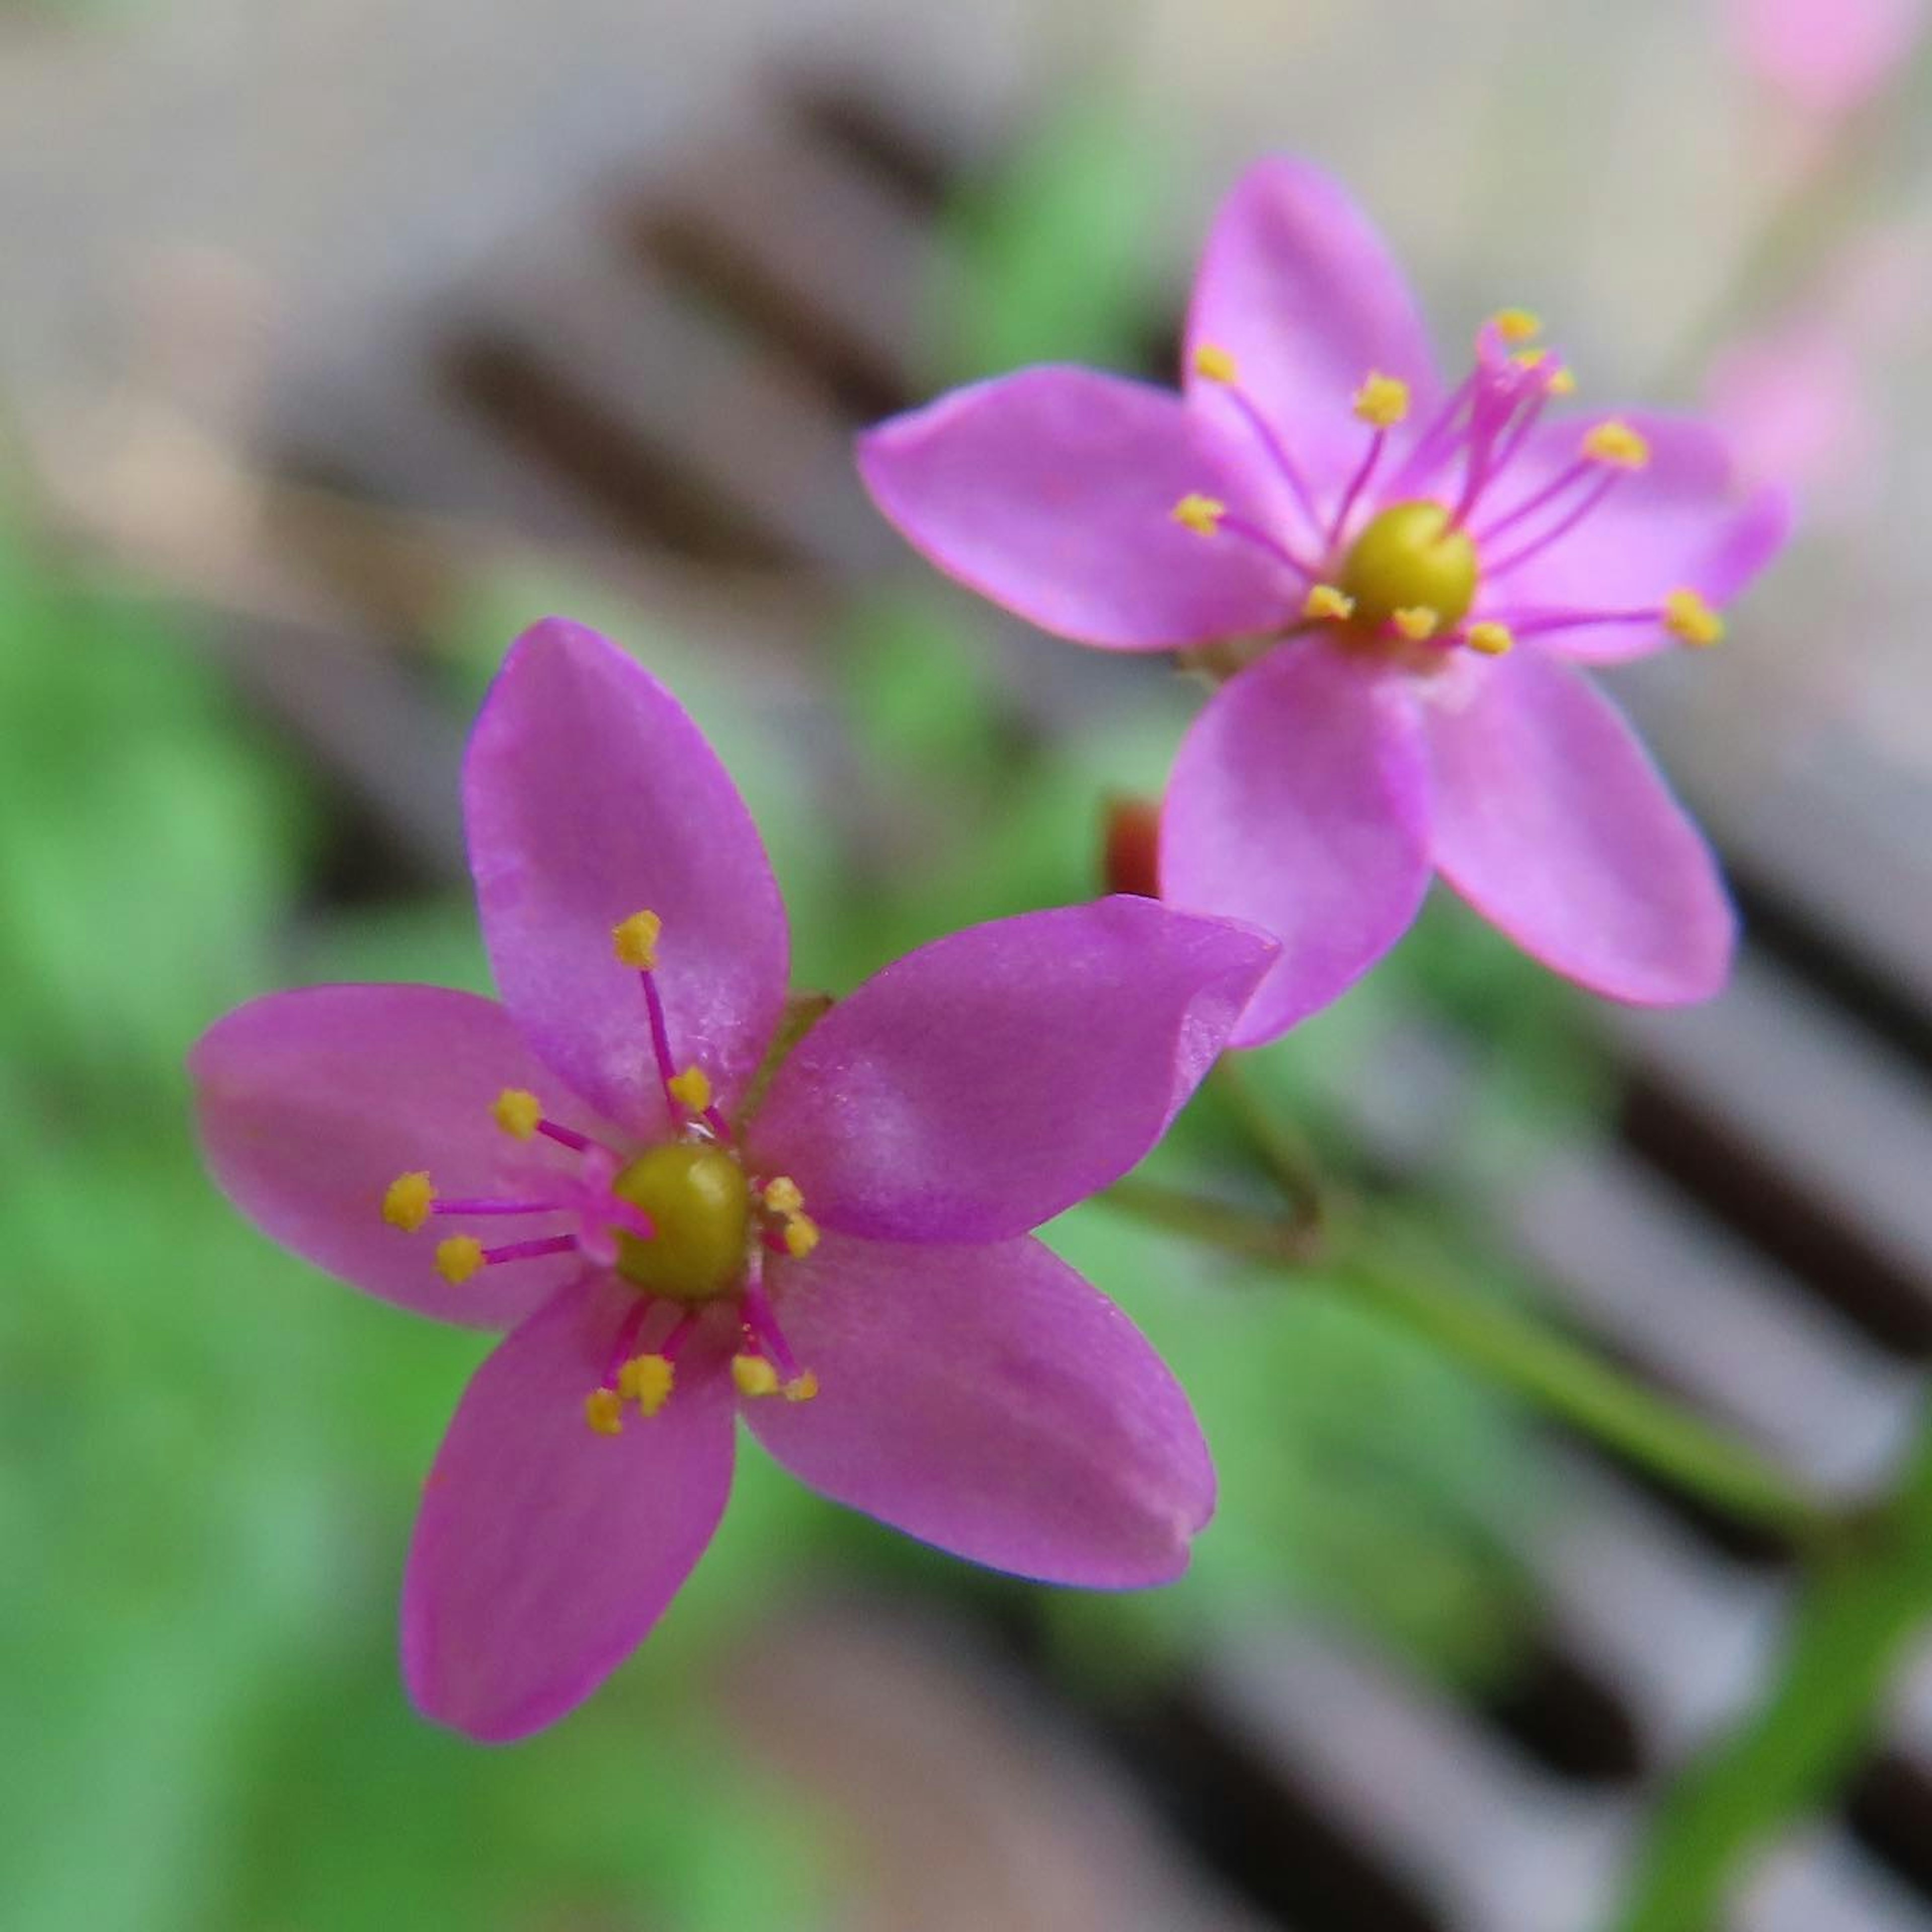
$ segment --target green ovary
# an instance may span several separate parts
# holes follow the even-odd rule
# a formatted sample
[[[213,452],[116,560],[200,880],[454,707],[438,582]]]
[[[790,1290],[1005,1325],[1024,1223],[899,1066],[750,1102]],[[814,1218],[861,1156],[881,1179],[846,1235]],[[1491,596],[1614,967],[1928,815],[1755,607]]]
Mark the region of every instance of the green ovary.
[[[736,1159],[720,1148],[701,1142],[675,1142],[655,1147],[627,1164],[611,1184],[614,1193],[648,1214],[656,1231],[652,1239],[617,1233],[617,1271],[640,1289],[680,1300],[699,1304],[735,1290],[743,1274],[750,1226],[750,1185]]]
[[[1396,504],[1381,512],[1363,529],[1343,562],[1339,587],[1354,600],[1353,621],[1370,629],[1385,623],[1401,610],[1425,609],[1435,612],[1438,631],[1446,631],[1464,618],[1474,601],[1478,583],[1478,559],[1474,545],[1464,530],[1448,528],[1448,513],[1437,502],[1420,500]]]

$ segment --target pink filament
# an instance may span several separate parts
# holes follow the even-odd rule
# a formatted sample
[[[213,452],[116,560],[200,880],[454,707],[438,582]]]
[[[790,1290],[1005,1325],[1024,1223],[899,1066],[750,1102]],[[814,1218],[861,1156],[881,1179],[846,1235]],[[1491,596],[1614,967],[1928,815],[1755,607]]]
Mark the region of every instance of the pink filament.
[[[1328,535],[1330,548],[1340,544],[1348,519],[1380,460],[1388,441],[1387,428],[1378,427],[1372,434],[1366,452],[1345,490],[1337,508]]]
[[[1257,547],[1311,584],[1318,580],[1320,573],[1286,545],[1250,520],[1235,514],[1222,514],[1216,520],[1216,529]]]
[[[527,1258],[533,1258],[573,1251],[579,1246],[576,1238],[568,1234],[530,1240],[482,1250],[484,1261],[491,1264]]]
[[[1323,524],[1306,480],[1276,432],[1252,400],[1235,385],[1216,382],[1212,386],[1228,396],[1292,490],[1312,528],[1318,533]]]
[[[1544,533],[1503,560],[1485,566],[1483,574],[1492,582],[1508,574],[1561,540],[1594,511],[1616,484],[1622,471],[1609,469],[1573,508]]]

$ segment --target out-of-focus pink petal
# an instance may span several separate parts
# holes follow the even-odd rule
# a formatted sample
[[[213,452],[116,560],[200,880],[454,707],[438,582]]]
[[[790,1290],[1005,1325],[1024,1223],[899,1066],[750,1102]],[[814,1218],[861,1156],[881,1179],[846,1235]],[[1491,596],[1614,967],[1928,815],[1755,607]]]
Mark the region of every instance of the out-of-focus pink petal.
[[[1882,431],[1866,390],[1869,362],[1846,332],[1821,317],[1784,322],[1732,344],[1714,362],[1705,392],[1712,416],[1736,452],[1741,472],[1754,480],[1778,482],[1802,490],[1810,510],[1822,495],[1843,514],[1868,508],[1882,473],[1877,460]]]
[[[1195,283],[1186,332],[1188,395],[1232,423],[1239,421],[1228,400],[1194,369],[1195,352],[1210,346],[1232,354],[1241,388],[1269,422],[1326,505],[1366,450],[1368,431],[1351,413],[1351,397],[1371,371],[1401,378],[1411,386],[1411,422],[1426,417],[1440,397],[1424,322],[1406,279],[1381,237],[1348,193],[1324,171],[1288,157],[1270,157],[1250,167],[1221,204]]]
[[[701,1065],[728,1107],[763,1058],[788,990],[788,941],[783,906],[758,834],[732,782],[693,723],[664,688],[613,644],[588,628],[553,618],[528,630],[512,649],[478,718],[465,764],[464,801],[470,856],[486,940],[500,992],[537,1053],[600,1112],[643,1135],[662,1128],[666,1111],[638,976],[613,957],[611,928],[646,909],[662,919],[658,974],[676,1059]]]
[[[750,1136],[755,1164],[796,1179],[813,1216],[826,1228],[884,1240],[987,1241],[1023,1233],[1116,1179],[1146,1154],[1212,1062],[1275,952],[1265,935],[1214,919],[1184,916],[1145,898],[1118,897],[996,921],[941,938],[887,967],[823,1018],[783,1064]]]
[[[1171,512],[1186,495],[1204,494],[1266,525],[1276,514],[1274,481],[1259,472],[1256,452],[1166,390],[1077,367],[1040,367],[962,388],[878,426],[860,440],[860,470],[879,508],[921,553],[943,571],[1049,632],[1084,644],[1130,650],[1198,644],[1277,624],[1299,604],[1300,580],[1258,548],[1225,532],[1206,537],[1175,522]]]
[[[1405,680],[1312,639],[1284,645],[1222,687],[1191,727],[1173,769],[1162,824],[1161,871],[1163,894],[1172,904],[1246,920],[1278,935],[1282,950],[1232,1036],[1234,1046],[1252,1046],[1274,1038],[1345,991],[1409,927],[1429,880],[1427,764]]]
[[[674,1395],[653,1418],[629,1414],[619,1436],[596,1434],[585,1420],[584,1398],[600,1382],[632,1294],[608,1279],[567,1286],[501,1344],[471,1380],[427,1481],[404,1583],[402,1622],[403,1669],[411,1696],[427,1716],[484,1742],[510,1741],[548,1725],[582,1701],[647,1634],[709,1544],[727,1501],[734,1458],[734,1400],[721,1354],[686,1350]]]
[[[597,1130],[530,1052],[503,1007],[471,994],[421,986],[326,986],[266,996],[230,1013],[202,1036],[190,1056],[201,1139],[209,1168],[222,1190],[272,1238],[369,1294],[458,1324],[497,1327],[520,1321],[582,1264],[568,1255],[488,1268],[460,1287],[444,1281],[433,1264],[437,1239],[459,1232],[505,1241],[568,1232],[568,1222],[554,1215],[476,1222],[437,1217],[412,1235],[386,1224],[381,1210],[388,1186],[402,1173],[427,1170],[440,1195],[542,1200],[572,1171],[574,1159],[548,1141],[515,1143],[494,1124],[490,1106],[506,1086],[536,1090],[565,1122]]]
[[[1656,608],[1672,590],[1690,587],[1718,607],[1733,600],[1784,545],[1790,532],[1790,502],[1782,489],[1748,486],[1723,436],[1708,424],[1689,418],[1634,411],[1619,415],[1648,441],[1651,458],[1646,469],[1622,476],[1603,502],[1580,523],[1529,561],[1499,579],[1485,578],[1476,615],[1555,610],[1620,610]],[[1538,429],[1507,470],[1505,482],[1473,520],[1477,530],[1534,494],[1576,460],[1584,434],[1600,416],[1568,418]],[[1625,624],[1565,630],[1536,639],[1539,647],[1582,662],[1614,662],[1642,656],[1673,641],[1660,628]],[[1485,545],[1485,567],[1503,562],[1562,515],[1571,499],[1564,498],[1547,518],[1538,514]]]
[[[1925,28],[1928,10],[1924,0],[1730,0],[1733,38],[1744,62],[1768,82],[1788,94],[1799,107],[1825,117],[1845,114],[1860,106],[1901,68]]]
[[[818,1376],[820,1393],[808,1404],[750,1404],[747,1418],[772,1454],[808,1486],[917,1538],[976,1562],[1048,1582],[1106,1588],[1142,1586],[1172,1580],[1186,1568],[1190,1540],[1212,1515],[1213,1466],[1184,1391],[1127,1318],[1053,1253],[1031,1238],[979,1246],[898,1246],[828,1237],[807,1264],[781,1266],[779,1316],[798,1358]]]
[[[1575,669],[1524,649],[1497,662],[1462,665],[1439,682],[1424,712],[1435,770],[1436,861],[1448,881],[1535,958],[1594,991],[1634,1004],[1666,1005],[1703,1000],[1720,990],[1727,976],[1735,940],[1735,916],[1711,853],[1618,710]]]

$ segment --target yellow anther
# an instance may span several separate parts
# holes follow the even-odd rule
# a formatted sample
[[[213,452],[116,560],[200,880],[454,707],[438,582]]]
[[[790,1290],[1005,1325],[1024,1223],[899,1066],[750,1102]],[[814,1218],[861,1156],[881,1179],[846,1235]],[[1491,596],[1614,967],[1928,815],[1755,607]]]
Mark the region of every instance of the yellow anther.
[[[656,946],[662,930],[662,920],[656,914],[643,910],[620,922],[612,930],[614,953],[620,964],[640,970],[649,970],[656,965]]]
[[[427,1171],[404,1173],[392,1183],[385,1194],[382,1208],[382,1219],[390,1226],[408,1234],[418,1231],[429,1217],[436,1194]]]
[[[542,1105],[536,1096],[526,1090],[504,1089],[492,1106],[494,1120],[502,1130],[518,1140],[528,1140],[534,1136],[542,1116]]]
[[[1440,624],[1439,614],[1430,606],[1420,605],[1399,608],[1391,614],[1390,621],[1402,637],[1414,642],[1424,641],[1436,635]]]
[[[741,1396],[754,1399],[770,1396],[778,1388],[778,1373],[771,1362],[761,1355],[741,1353],[733,1357],[732,1374],[737,1389]]]
[[[1518,350],[1513,352],[1510,359],[1515,365],[1525,370],[1532,371],[1543,365],[1548,358],[1548,350],[1540,347]]]
[[[788,1254],[794,1259],[802,1259],[810,1255],[819,1244],[821,1233],[814,1222],[802,1213],[794,1213],[786,1218],[782,1237]]]
[[[1611,466],[1635,470],[1643,469],[1649,460],[1650,452],[1648,441],[1630,425],[1618,419],[1607,419],[1593,426],[1582,439],[1582,454],[1589,460]]]
[[[1334,585],[1318,583],[1311,587],[1304,603],[1302,615],[1306,620],[1342,621],[1353,615],[1354,600]]]
[[[796,1182],[789,1176],[776,1176],[764,1185],[761,1196],[764,1206],[774,1214],[785,1215],[797,1213],[803,1204],[803,1196]]]
[[[1352,398],[1352,409],[1357,418],[1378,429],[1387,429],[1403,422],[1408,412],[1410,398],[1408,386],[1401,380],[1372,371]]]
[[[1664,626],[1670,633],[1687,644],[1700,648],[1715,645],[1726,633],[1724,620],[1696,591],[1686,588],[1672,592],[1663,600]]]
[[[622,1399],[616,1388],[599,1387],[584,1398],[584,1417],[588,1426],[594,1432],[604,1436],[616,1436],[622,1429]]]
[[[701,1114],[711,1105],[712,1093],[710,1081],[701,1068],[694,1064],[666,1082],[670,1094],[680,1104],[694,1114]]]
[[[1173,520],[1198,534],[1207,537],[1215,534],[1227,509],[1225,502],[1202,494],[1190,493],[1175,504],[1170,513]]]
[[[656,1416],[670,1396],[675,1384],[675,1365],[663,1354],[653,1353],[631,1358],[620,1366],[616,1391],[622,1400],[634,1402],[646,1417]]]
[[[1522,308],[1508,308],[1497,311],[1492,317],[1492,326],[1504,341],[1514,344],[1528,342],[1541,332],[1542,325],[1540,317],[1532,312]]]
[[[1232,385],[1238,380],[1238,366],[1233,356],[1226,350],[1213,345],[1202,344],[1194,351],[1193,365],[1196,372],[1206,380],[1226,385]]]
[[[783,1386],[782,1393],[786,1400],[794,1402],[807,1402],[815,1398],[819,1391],[819,1384],[815,1373],[806,1370],[786,1382]]]
[[[456,1236],[442,1240],[436,1250],[435,1262],[438,1271],[453,1286],[461,1286],[474,1276],[485,1264],[482,1244],[470,1236]]]
[[[1576,380],[1572,371],[1566,367],[1558,369],[1550,376],[1546,385],[1546,392],[1550,397],[1566,398],[1574,394],[1576,388]]]
[[[1492,621],[1482,621],[1470,625],[1465,637],[1468,647],[1484,656],[1502,656],[1513,649],[1516,640],[1513,633],[1506,625]]]

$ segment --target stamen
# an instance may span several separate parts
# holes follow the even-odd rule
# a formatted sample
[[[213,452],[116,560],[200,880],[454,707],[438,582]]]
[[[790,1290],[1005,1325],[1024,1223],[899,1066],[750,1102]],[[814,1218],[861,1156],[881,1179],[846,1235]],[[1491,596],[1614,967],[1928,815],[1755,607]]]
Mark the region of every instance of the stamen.
[[[741,1352],[734,1356],[731,1366],[734,1379],[740,1394],[751,1400],[766,1396],[777,1392],[780,1380],[773,1364],[762,1354]]]
[[[755,1255],[746,1282],[742,1304],[744,1334],[748,1351],[762,1350],[775,1364],[788,1400],[809,1400],[818,1391],[817,1379],[809,1371],[802,1370],[786,1342],[764,1286],[762,1268]]]
[[[1314,621],[1346,621],[1354,613],[1355,600],[1334,585],[1318,582],[1311,587],[1305,600],[1302,614],[1304,619]]]
[[[1482,530],[1472,533],[1479,543],[1487,544],[1530,517],[1586,478],[1601,476],[1598,466],[1586,458],[1581,457],[1560,472],[1554,478]]]
[[[560,1202],[518,1202],[489,1198],[437,1200],[430,1211],[436,1215],[451,1216],[514,1216],[562,1211],[567,1204]]]
[[[1514,647],[1515,637],[1507,625],[1486,620],[1470,625],[1463,640],[1468,647],[1486,656],[1502,656]]]
[[[577,1153],[586,1153],[595,1144],[586,1136],[544,1117],[538,1096],[526,1090],[505,1089],[493,1105],[492,1114],[498,1125],[514,1138],[526,1141],[538,1132]]]
[[[1400,380],[1372,371],[1352,398],[1352,409],[1358,419],[1379,430],[1387,430],[1406,420],[1410,402],[1409,386]]]
[[[1358,419],[1375,428],[1367,450],[1342,494],[1328,533],[1330,549],[1340,544],[1350,515],[1381,459],[1388,441],[1387,431],[1406,419],[1409,403],[1409,388],[1403,381],[1372,371],[1352,398],[1352,410]]]
[[[514,1138],[527,1141],[535,1135],[542,1117],[542,1108],[537,1096],[527,1090],[506,1089],[500,1094],[491,1109],[497,1125]]]
[[[809,1256],[820,1243],[820,1233],[815,1222],[802,1213],[792,1213],[785,1220],[782,1238],[786,1252],[794,1259],[801,1260]]]
[[[1626,626],[1664,628],[1688,644],[1713,644],[1724,634],[1724,620],[1698,593],[1687,589],[1672,592],[1658,606],[1616,609],[1558,608],[1528,609],[1508,614],[1507,622],[1516,638],[1541,637],[1570,630]]]
[[[779,1175],[766,1182],[761,1191],[761,1200],[769,1210],[782,1216],[796,1213],[803,1205],[802,1193],[790,1176]]]
[[[1569,512],[1546,532],[1502,560],[1486,565],[1484,573],[1486,580],[1494,583],[1561,540],[1591,514],[1616,486],[1623,471],[1610,467],[1600,476],[1595,484]]]
[[[1169,513],[1172,518],[1200,536],[1210,538],[1222,535],[1235,537],[1265,551],[1271,557],[1304,578],[1312,578],[1317,572],[1291,548],[1248,518],[1229,514],[1225,504],[1215,499],[1192,493],[1180,500]]]
[[[712,1102],[711,1082],[701,1068],[694,1064],[665,1084],[674,1100],[694,1114],[704,1114],[710,1108]]]
[[[656,948],[663,925],[658,916],[646,909],[634,914],[612,928],[614,955],[621,964],[642,971],[651,971],[657,964]]]
[[[1238,371],[1234,358],[1224,350],[1204,344],[1196,350],[1192,358],[1195,371],[1223,390],[1292,490],[1312,528],[1319,532],[1322,524],[1307,482],[1272,426],[1238,385]]]
[[[1662,608],[1664,628],[1686,644],[1700,649],[1720,643],[1726,632],[1723,620],[1696,590],[1687,587],[1672,592],[1664,598]]]
[[[1518,344],[1529,341],[1541,332],[1542,325],[1540,317],[1533,312],[1521,308],[1508,308],[1498,310],[1491,318],[1491,322],[1498,334],[1507,343]]]
[[[1396,610],[1390,620],[1397,631],[1410,642],[1423,642],[1435,636],[1439,626],[1439,614],[1428,606],[1414,606]]]
[[[1232,355],[1222,348],[1204,344],[1196,349],[1193,358],[1193,368],[1203,378],[1226,386],[1232,386],[1238,381],[1238,366]]]
[[[578,1245],[575,1238],[567,1235],[540,1238],[486,1249],[473,1237],[465,1235],[449,1238],[438,1244],[434,1262],[439,1272],[453,1286],[462,1286],[485,1266],[575,1251]]]
[[[1472,405],[1478,384],[1478,374],[1472,370],[1441,404],[1436,413],[1421,433],[1409,455],[1387,488],[1387,495],[1397,499],[1412,495],[1448,458],[1454,447],[1459,420],[1464,410]]]
[[[1585,435],[1581,445],[1582,454],[1591,461],[1620,469],[1640,471],[1648,464],[1651,452],[1647,440],[1628,424],[1617,419],[1606,419],[1594,425]]]
[[[1202,536],[1214,536],[1226,513],[1227,506],[1220,500],[1196,493],[1190,493],[1180,500],[1169,513],[1173,520]]]
[[[612,1438],[620,1434],[622,1428],[622,1398],[616,1388],[602,1385],[586,1395],[584,1406],[586,1423],[594,1432]]]
[[[467,1282],[484,1265],[485,1258],[481,1244],[472,1237],[458,1235],[440,1242],[435,1252],[435,1264],[438,1271],[452,1286],[460,1286]]]
[[[629,1358],[621,1365],[616,1387],[621,1400],[634,1402],[645,1417],[653,1417],[661,1410],[674,1389],[676,1376],[674,1362],[662,1353],[652,1353]]]
[[[405,1233],[413,1233],[420,1229],[431,1214],[436,1196],[428,1172],[413,1172],[400,1175],[386,1190],[382,1207],[382,1218],[388,1225]]]

